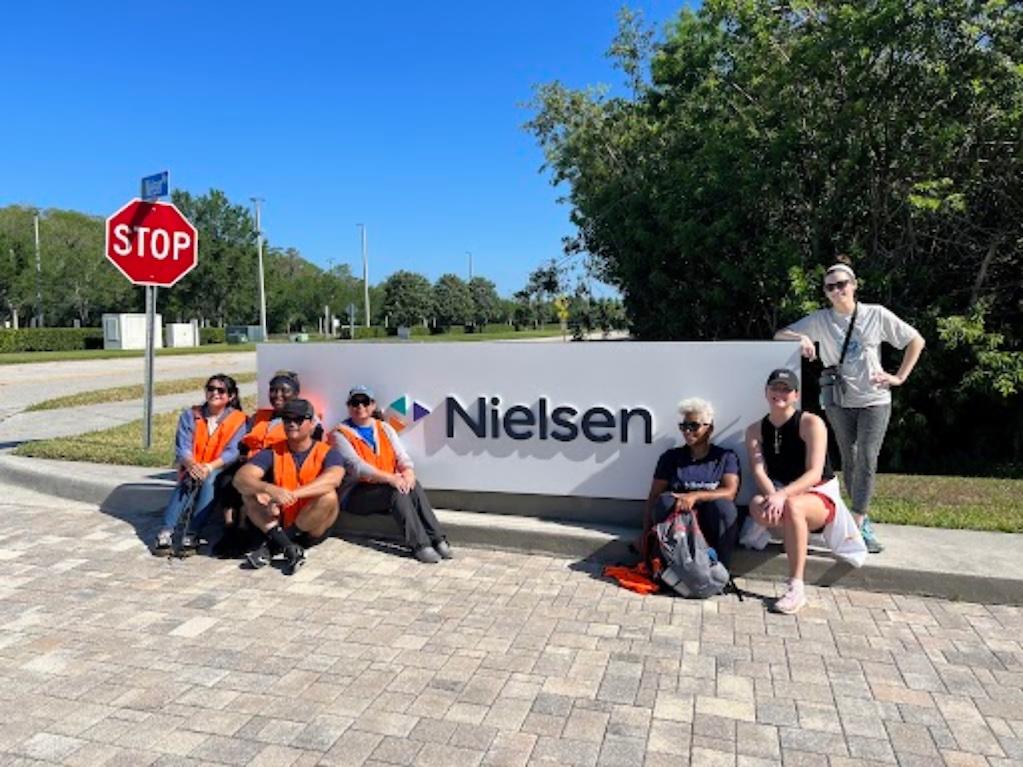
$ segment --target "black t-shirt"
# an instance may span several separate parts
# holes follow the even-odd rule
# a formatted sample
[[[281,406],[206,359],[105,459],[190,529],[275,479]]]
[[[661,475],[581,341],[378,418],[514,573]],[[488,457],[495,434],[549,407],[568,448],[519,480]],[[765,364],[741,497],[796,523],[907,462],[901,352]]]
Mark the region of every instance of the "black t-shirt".
[[[274,451],[271,447],[262,450],[249,459],[249,463],[264,470],[263,481],[270,483],[274,483],[273,474]],[[326,470],[335,466],[343,466],[343,460],[341,456],[332,446],[325,455],[321,473]],[[300,471],[312,448],[308,450],[291,454],[296,467],[296,471]]]
[[[719,487],[722,477],[726,474],[739,474],[739,462],[735,451],[711,444],[707,455],[700,459],[694,459],[688,445],[670,449],[660,456],[654,474],[654,479],[666,481],[670,492],[689,492],[703,490],[713,490]]]

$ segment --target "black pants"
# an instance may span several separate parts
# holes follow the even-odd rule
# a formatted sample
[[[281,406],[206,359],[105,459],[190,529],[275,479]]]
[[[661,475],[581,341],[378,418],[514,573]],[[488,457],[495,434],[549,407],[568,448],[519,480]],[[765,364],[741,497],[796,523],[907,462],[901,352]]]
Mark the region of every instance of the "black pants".
[[[406,543],[411,549],[416,550],[445,539],[437,519],[421,484],[417,480],[414,487],[408,494],[403,494],[390,485],[381,483],[360,483],[351,490],[345,500],[343,512],[361,515],[389,512],[397,523]]]
[[[717,499],[696,504],[697,520],[708,546],[715,549],[719,560],[727,569],[730,565],[730,560],[736,544],[738,533],[738,511],[734,502],[730,500]],[[665,520],[673,510],[676,499],[671,493],[664,493],[659,497],[657,505],[653,508],[653,520],[655,524]]]

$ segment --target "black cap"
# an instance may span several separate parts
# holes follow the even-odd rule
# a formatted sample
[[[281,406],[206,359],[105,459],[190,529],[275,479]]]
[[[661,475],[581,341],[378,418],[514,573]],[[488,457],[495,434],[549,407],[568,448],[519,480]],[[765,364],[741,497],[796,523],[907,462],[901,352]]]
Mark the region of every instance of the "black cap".
[[[311,403],[307,400],[300,398],[296,398],[288,401],[284,404],[279,414],[283,418],[289,417],[294,418],[305,418],[312,419],[314,416],[314,409]]]
[[[766,386],[770,386],[776,383],[783,383],[793,390],[799,391],[799,381],[797,375],[791,370],[783,368],[772,370],[767,380]]]

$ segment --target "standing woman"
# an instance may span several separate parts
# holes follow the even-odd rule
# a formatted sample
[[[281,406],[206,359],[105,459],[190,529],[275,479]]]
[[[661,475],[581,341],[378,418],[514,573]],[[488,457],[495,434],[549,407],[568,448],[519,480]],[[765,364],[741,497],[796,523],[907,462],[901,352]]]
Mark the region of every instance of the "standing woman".
[[[878,457],[891,414],[891,388],[904,384],[919,359],[926,342],[918,331],[882,305],[861,303],[856,300],[857,280],[852,268],[844,263],[837,263],[826,270],[823,287],[832,308],[816,311],[779,331],[773,337],[778,340],[799,340],[804,358],[812,360],[816,358],[815,343],[820,345],[820,357],[826,367],[822,382],[822,403],[840,450],[844,483],[852,502],[852,509],[869,552],[878,554],[883,548],[874,535],[868,516],[870,500],[873,494]],[[897,374],[886,373],[881,364],[880,346],[883,341],[905,351]]]
[[[214,505],[215,483],[220,473],[239,458],[238,443],[247,430],[247,420],[239,402],[237,382],[226,374],[215,374],[208,379],[205,386],[205,404],[183,410],[179,419],[175,441],[176,461],[179,471],[179,481],[164,512],[162,526],[155,541],[153,554],[166,556],[173,551],[173,533],[194,492],[194,512],[181,540],[180,553],[185,556],[194,554],[198,546],[198,537]]]
[[[347,402],[349,417],[337,426],[335,442],[345,461],[345,480],[339,491],[343,511],[361,515],[389,512],[397,523],[407,545],[417,560],[430,565],[452,557],[452,552],[428,499],[413,470],[413,463],[393,428],[382,420],[376,408],[373,392],[367,386],[356,386],[350,390]]]

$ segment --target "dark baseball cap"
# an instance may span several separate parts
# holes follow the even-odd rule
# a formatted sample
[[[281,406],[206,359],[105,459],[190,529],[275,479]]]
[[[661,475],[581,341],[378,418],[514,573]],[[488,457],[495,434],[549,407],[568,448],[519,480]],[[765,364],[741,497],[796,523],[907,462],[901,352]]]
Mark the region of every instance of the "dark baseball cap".
[[[314,409],[311,403],[307,400],[300,398],[296,398],[288,401],[284,404],[280,412],[280,417],[285,418],[289,417],[294,418],[314,419],[315,414]]]
[[[777,383],[782,383],[786,385],[791,389],[797,391],[799,390],[799,380],[796,374],[791,370],[784,368],[780,368],[772,371],[767,380],[766,386],[770,386]]]

